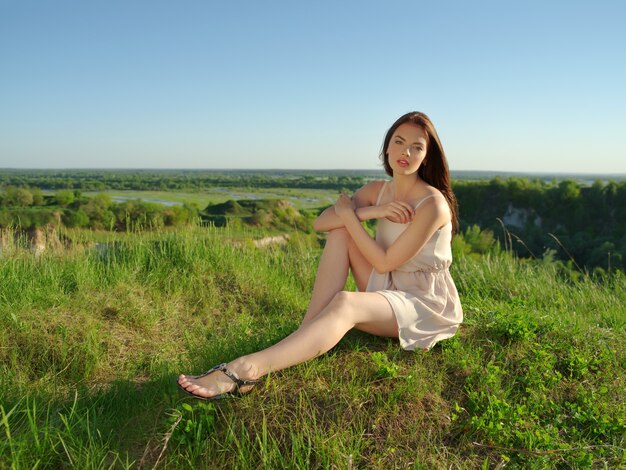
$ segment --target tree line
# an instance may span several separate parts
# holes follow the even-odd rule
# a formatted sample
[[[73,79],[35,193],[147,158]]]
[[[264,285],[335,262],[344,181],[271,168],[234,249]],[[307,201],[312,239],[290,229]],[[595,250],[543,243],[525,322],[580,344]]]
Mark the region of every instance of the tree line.
[[[318,171],[302,174],[285,171],[257,171],[253,172],[239,171],[185,170],[22,170],[18,171],[2,170],[0,174],[0,186],[34,187],[49,191],[64,189],[87,191],[122,190],[165,191],[197,191],[210,187],[241,188],[276,188],[327,189],[344,188],[350,190],[356,190],[374,175],[382,177],[383,173],[373,172],[360,172],[373,175],[371,176],[355,175]]]
[[[138,200],[130,200],[116,204],[108,194],[100,193],[92,197],[87,197],[77,190],[60,190],[51,195],[44,195],[39,188],[27,188],[10,186],[0,193],[0,228],[12,227],[33,228],[49,225],[62,225],[71,228],[86,228],[100,230],[112,230],[121,231],[143,229],[156,229],[164,227],[184,225],[196,222],[199,210],[195,205],[188,203],[180,205],[170,206]]]
[[[626,267],[626,181],[595,182],[590,186],[581,185],[571,180],[556,182],[546,182],[521,178],[495,178],[489,181],[458,182],[453,186],[459,202],[461,227],[466,229],[474,225],[492,232],[502,245],[523,257],[552,257],[588,267],[601,267],[608,270]]]

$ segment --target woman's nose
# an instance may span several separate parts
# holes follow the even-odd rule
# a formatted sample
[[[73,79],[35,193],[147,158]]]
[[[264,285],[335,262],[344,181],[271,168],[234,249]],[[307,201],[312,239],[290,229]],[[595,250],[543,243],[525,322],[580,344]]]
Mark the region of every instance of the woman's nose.
[[[411,156],[410,147],[406,147],[404,150],[404,152],[407,156]]]

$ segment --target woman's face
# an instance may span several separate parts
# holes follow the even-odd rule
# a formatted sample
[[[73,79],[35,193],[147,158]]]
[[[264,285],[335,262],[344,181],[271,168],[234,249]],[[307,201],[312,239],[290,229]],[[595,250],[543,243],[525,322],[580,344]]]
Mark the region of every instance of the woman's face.
[[[398,127],[392,135],[387,148],[388,162],[395,175],[408,175],[416,172],[426,156],[427,148],[427,135],[423,128],[413,123],[404,123]]]

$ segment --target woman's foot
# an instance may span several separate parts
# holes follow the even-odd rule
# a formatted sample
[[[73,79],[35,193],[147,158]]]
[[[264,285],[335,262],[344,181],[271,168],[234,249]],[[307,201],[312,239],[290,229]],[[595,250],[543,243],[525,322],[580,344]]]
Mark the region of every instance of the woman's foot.
[[[206,400],[221,398],[225,395],[238,394],[244,394],[249,392],[253,388],[258,377],[255,373],[252,366],[241,359],[238,359],[228,364],[221,364],[215,367],[206,373],[199,376],[188,376],[181,374],[178,379],[178,385],[186,392],[200,399],[208,399]]]

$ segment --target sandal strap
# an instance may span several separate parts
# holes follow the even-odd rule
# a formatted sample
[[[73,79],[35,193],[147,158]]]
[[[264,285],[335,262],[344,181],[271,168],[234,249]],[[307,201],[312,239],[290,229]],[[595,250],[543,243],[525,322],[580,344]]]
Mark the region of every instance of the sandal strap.
[[[230,370],[226,367],[226,363],[222,363],[215,366],[209,370],[202,374],[195,377],[196,379],[199,378],[204,377],[218,370],[222,372],[229,378],[233,381],[235,385],[237,390],[241,387],[248,385],[253,385],[259,382],[259,380],[248,380],[242,379],[234,372]]]
[[[220,365],[212,367],[212,368],[205,372],[201,374],[194,377],[192,378],[196,379],[204,377],[211,374],[212,373],[217,370],[219,370],[219,367],[224,364],[220,364]]]
[[[234,372],[230,370],[226,367],[226,363],[222,363],[212,369],[219,370],[222,372],[233,381],[238,389],[243,386],[256,384],[259,380],[248,380],[242,379]]]

